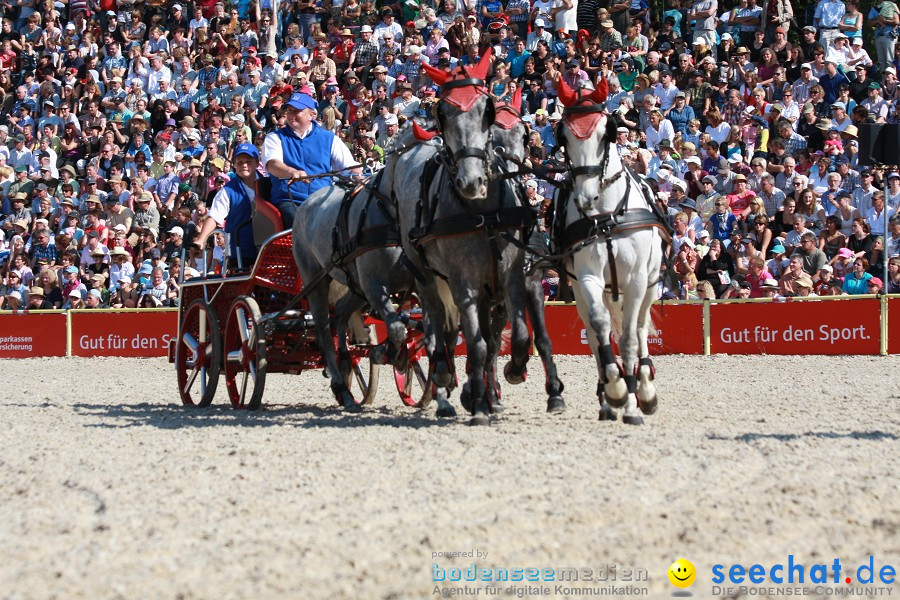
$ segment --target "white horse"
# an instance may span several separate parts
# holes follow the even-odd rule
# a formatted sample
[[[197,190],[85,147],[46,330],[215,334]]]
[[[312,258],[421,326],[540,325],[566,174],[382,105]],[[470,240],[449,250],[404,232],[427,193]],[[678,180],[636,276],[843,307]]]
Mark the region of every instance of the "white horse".
[[[565,148],[572,189],[557,193],[554,232],[555,253],[567,254],[564,267],[574,278],[573,289],[579,315],[586,327],[590,347],[597,361],[600,377],[598,395],[602,404],[601,419],[615,419],[615,413],[608,407],[624,408],[624,423],[643,424],[642,414],[653,414],[657,407],[657,395],[653,380],[655,375],[648,349],[648,336],[652,327],[650,309],[655,297],[663,254],[662,246],[668,235],[667,225],[653,207],[638,176],[623,165],[614,145],[616,127],[601,103],[608,93],[604,80],[593,93],[575,92],[560,79],[558,97],[565,107],[557,138]],[[618,362],[612,348],[612,332],[617,334],[622,361]]]

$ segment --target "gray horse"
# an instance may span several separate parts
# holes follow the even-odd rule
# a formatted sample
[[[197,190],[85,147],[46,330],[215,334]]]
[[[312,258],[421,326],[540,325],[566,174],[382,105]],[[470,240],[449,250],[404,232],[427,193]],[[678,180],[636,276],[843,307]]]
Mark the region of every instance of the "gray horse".
[[[393,164],[406,147],[416,144],[411,127],[406,127],[386,150],[388,164],[350,199],[351,189],[340,185],[323,188],[310,196],[298,209],[292,232],[294,257],[303,281],[315,283],[306,297],[312,315],[333,393],[347,411],[359,412],[346,381],[349,359],[346,336],[348,323],[361,323],[355,316],[368,305],[374,315],[386,323],[388,335],[387,346],[374,348],[369,359],[377,363],[390,362],[402,370],[406,365],[406,326],[394,308],[391,296],[411,291],[415,287],[412,272],[403,265],[396,208],[391,198]],[[339,344],[340,360],[336,356],[329,323],[329,305],[334,305],[335,328]],[[326,274],[319,282],[313,281],[323,270]]]
[[[529,338],[525,318],[525,296],[524,253],[502,235],[516,235],[520,241],[530,215],[515,197],[515,186],[491,175],[500,167],[492,160],[491,129],[496,111],[483,86],[490,62],[490,49],[477,65],[450,74],[425,66],[430,78],[444,87],[436,110],[445,141],[442,152],[411,151],[396,161],[394,179],[404,250],[425,277],[418,287],[420,299],[429,318],[429,338],[434,347],[432,355],[434,383],[438,386],[448,386],[453,378],[452,349],[461,320],[467,344],[467,387],[471,401],[463,404],[473,415],[471,424],[490,424],[491,406],[485,379],[490,367],[489,358],[497,353],[492,308],[503,302],[512,325],[512,367],[508,379],[523,379],[528,356]],[[427,189],[421,191],[413,182],[421,181],[426,170]]]
[[[526,306],[534,335],[534,342],[543,363],[546,381],[545,388],[548,395],[547,412],[561,412],[565,410],[565,403],[562,397],[564,387],[558,376],[557,370],[552,355],[552,345],[547,331],[544,310],[544,294],[539,271],[535,271],[526,277],[527,302]],[[495,103],[496,118],[492,130],[493,145],[504,160],[503,169],[508,173],[518,173],[520,165],[524,163],[527,143],[527,131],[520,114],[521,100],[521,89],[519,87],[509,103]],[[543,242],[543,234],[535,227],[528,242],[532,256],[547,250]],[[505,311],[496,316],[495,335],[500,333],[496,329],[502,329],[506,324]],[[506,374],[508,380],[515,375],[515,367],[512,362],[508,364]],[[532,257],[526,257],[526,268],[530,267],[534,261]]]

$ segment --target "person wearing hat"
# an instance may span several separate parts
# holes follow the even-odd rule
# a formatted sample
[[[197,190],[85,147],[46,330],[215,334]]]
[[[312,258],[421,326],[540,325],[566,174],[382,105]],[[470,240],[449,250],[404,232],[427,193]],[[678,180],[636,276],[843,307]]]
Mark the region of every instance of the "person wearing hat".
[[[9,232],[13,231],[15,223],[20,223],[24,224],[24,230],[27,231],[32,220],[32,211],[26,207],[26,202],[28,195],[22,192],[9,193],[9,198],[11,206],[11,212],[3,222],[2,227]]]
[[[27,306],[27,310],[52,310],[55,306],[46,299],[44,289],[39,286],[33,286],[29,291]]]
[[[143,191],[132,197],[134,209],[133,228],[134,233],[138,233],[148,228],[154,231],[159,231],[160,214],[154,202],[152,194],[147,191]],[[137,236],[128,240],[134,246],[137,242]]]
[[[890,105],[882,96],[882,88],[879,83],[872,81],[868,88],[868,97],[859,105],[867,110],[869,115],[874,117],[876,123],[885,123],[889,112]]]
[[[236,147],[233,157],[233,168],[237,176],[224,185],[220,187],[213,198],[209,211],[209,217],[203,223],[197,235],[197,244],[202,248],[206,245],[207,239],[214,229],[224,227],[225,231],[230,234],[232,260],[236,260],[239,249],[243,265],[252,265],[258,251],[253,238],[252,215],[255,200],[260,156],[256,147],[247,141]],[[184,229],[178,226],[175,231],[183,239]],[[281,207],[288,203],[283,202],[277,205]]]
[[[395,19],[393,9],[386,7],[381,10],[380,15],[382,20],[375,26],[373,34],[376,40],[380,40],[386,34],[391,34],[398,42],[402,39],[404,34],[403,27]]]
[[[824,102],[827,107],[838,100],[839,93],[839,89],[841,85],[846,85],[849,87],[849,80],[843,73],[838,70],[836,61],[832,58],[825,61],[824,73],[819,76],[819,86],[823,89],[823,94],[820,100]]]
[[[309,177],[332,172],[349,172],[359,174],[361,170],[344,142],[331,132],[319,126],[315,119],[316,104],[314,98],[303,92],[295,92],[286,105],[285,112],[286,127],[267,134],[263,148],[263,157],[272,185],[271,202],[281,210],[285,228],[292,226],[297,206],[316,190],[331,185],[331,177]],[[258,154],[251,158],[259,159]]]
[[[751,213],[751,201],[756,198],[756,194],[749,188],[747,178],[744,174],[736,174],[734,177],[733,189],[732,193],[727,195],[727,199],[730,209],[741,224],[742,228],[747,228],[743,223]]]

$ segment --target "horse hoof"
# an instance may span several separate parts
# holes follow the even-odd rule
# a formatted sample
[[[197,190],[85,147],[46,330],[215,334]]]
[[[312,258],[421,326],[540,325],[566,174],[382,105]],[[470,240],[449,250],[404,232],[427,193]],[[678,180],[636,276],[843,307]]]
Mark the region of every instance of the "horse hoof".
[[[360,405],[355,403],[356,402],[351,402],[351,403],[343,405],[343,410],[348,413],[355,414],[361,413],[363,409]]]
[[[644,421],[643,417],[639,415],[632,415],[634,416],[624,415],[623,418],[623,422],[628,425],[643,425]]]
[[[437,387],[449,387],[451,382],[452,376],[445,363],[436,363],[433,375],[433,381]]]
[[[453,418],[457,416],[455,409],[451,405],[446,407],[439,407],[436,412],[436,416],[439,418]]]
[[[547,404],[547,413],[561,413],[566,410],[566,406],[563,398],[559,396],[549,397]]]
[[[604,421],[617,421],[617,414],[607,403],[603,403],[599,412],[599,420]]]
[[[385,348],[385,344],[379,344],[371,348],[369,352],[369,360],[372,364],[379,365],[385,365],[388,361],[388,353]]]
[[[608,404],[613,408],[622,408],[626,405],[627,401],[627,394],[621,398],[617,399],[612,397],[608,394],[604,394],[605,399]]]
[[[501,402],[498,397],[491,402],[491,408],[493,413],[497,414],[501,413],[505,411],[505,406]]]
[[[468,423],[469,426],[491,426],[491,420],[489,415],[482,414],[478,414],[473,416]]]
[[[521,384],[527,380],[527,368],[523,366],[520,371],[514,367],[513,362],[508,362],[504,368],[504,376],[507,382],[513,385]]]
[[[641,411],[644,415],[651,415],[655,414],[658,408],[658,398],[654,397],[651,401],[639,401],[639,407]]]
[[[471,394],[469,390],[468,385],[464,385],[461,390],[460,395],[460,402],[463,407],[467,412],[472,413],[474,410],[474,403]]]
[[[399,370],[404,370],[408,367],[409,356],[408,349],[404,344],[399,351],[395,353],[392,359],[389,355],[387,360],[391,360],[392,365]]]

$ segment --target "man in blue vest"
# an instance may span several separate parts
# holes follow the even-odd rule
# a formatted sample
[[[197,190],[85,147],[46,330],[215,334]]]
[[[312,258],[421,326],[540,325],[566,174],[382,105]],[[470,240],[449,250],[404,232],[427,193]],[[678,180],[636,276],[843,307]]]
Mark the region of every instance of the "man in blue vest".
[[[293,94],[285,106],[286,127],[270,133],[266,136],[263,148],[264,162],[272,183],[270,202],[281,211],[285,228],[292,228],[297,206],[305,201],[308,196],[318,189],[331,185],[331,177],[314,177],[328,172],[347,171],[351,173],[361,173],[361,168],[345,144],[331,132],[323,128],[315,121],[317,103],[308,93],[298,92]]]
[[[232,160],[233,168],[237,176],[221,188],[213,198],[208,217],[204,222],[197,238],[198,244],[203,248],[210,233],[217,227],[222,227],[231,236],[231,256],[235,259],[239,248],[243,265],[252,265],[257,254],[257,249],[254,242],[252,222],[252,210],[256,195],[256,182],[259,163],[259,152],[252,143],[246,142],[236,146]]]

